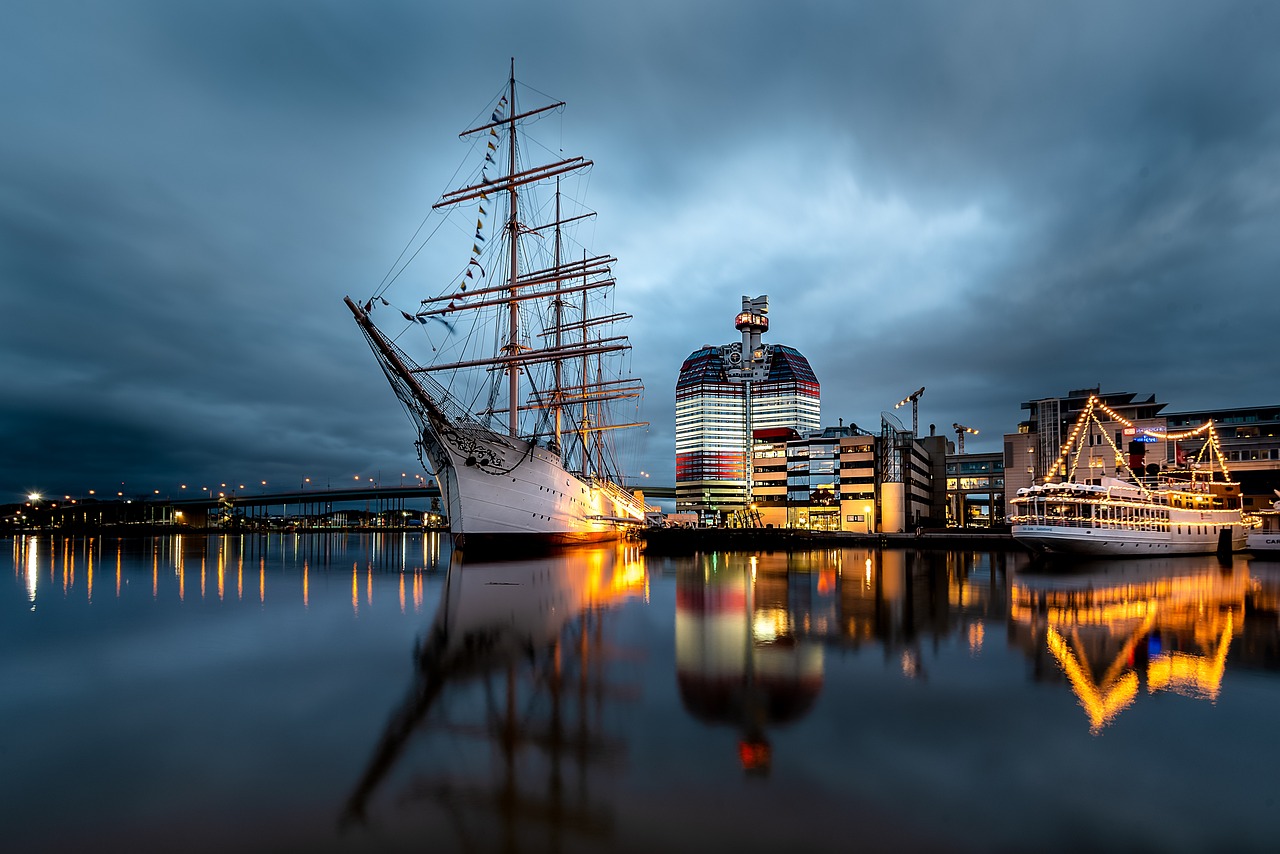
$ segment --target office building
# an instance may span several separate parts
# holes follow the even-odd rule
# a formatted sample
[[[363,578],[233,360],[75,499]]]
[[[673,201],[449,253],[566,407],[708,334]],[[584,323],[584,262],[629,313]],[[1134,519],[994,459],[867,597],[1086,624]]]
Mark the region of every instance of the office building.
[[[676,385],[676,512],[696,512],[704,524],[718,524],[750,508],[749,455],[754,430],[786,427],[802,434],[820,427],[820,385],[807,360],[798,350],[784,345],[763,343],[760,338],[768,328],[768,297],[750,298],[744,296],[734,326],[743,335],[740,341],[722,345],[705,345],[688,356],[681,368]]]
[[[1065,471],[1047,471],[1053,466],[1073,424],[1092,396],[1097,396],[1106,408],[1099,414],[1106,432],[1090,435],[1091,444],[1083,461],[1087,474],[1077,469],[1076,479],[1097,484],[1104,477],[1126,477],[1126,467],[1148,476],[1166,470],[1216,466],[1204,435],[1185,436],[1212,419],[1231,478],[1240,482],[1244,511],[1266,508],[1275,500],[1274,490],[1280,487],[1280,406],[1217,409],[1164,413],[1167,404],[1157,402],[1154,394],[1142,399],[1129,392],[1101,393],[1099,388],[1072,390],[1067,396],[1023,402],[1022,406],[1031,416],[1019,424],[1018,432],[1004,436],[1004,478],[1006,507],[1018,489],[1064,475]],[[1108,420],[1107,409],[1123,420]]]

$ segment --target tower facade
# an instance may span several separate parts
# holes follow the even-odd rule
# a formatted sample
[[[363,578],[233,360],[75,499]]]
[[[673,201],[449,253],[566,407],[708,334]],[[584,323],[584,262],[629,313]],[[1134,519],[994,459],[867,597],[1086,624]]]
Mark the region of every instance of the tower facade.
[[[750,504],[750,453],[752,432],[759,429],[790,428],[802,433],[820,428],[820,385],[807,360],[796,348],[760,341],[768,326],[768,297],[744,298],[734,326],[742,335],[742,340],[723,345],[705,345],[691,354],[682,365],[676,385],[676,512],[698,512],[704,522],[714,523]]]

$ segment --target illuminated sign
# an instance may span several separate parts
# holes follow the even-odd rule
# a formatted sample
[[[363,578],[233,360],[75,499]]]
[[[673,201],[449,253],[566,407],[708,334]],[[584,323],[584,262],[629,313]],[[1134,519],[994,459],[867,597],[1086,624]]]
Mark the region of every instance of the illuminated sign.
[[[1160,439],[1155,436],[1145,434],[1134,436],[1133,441],[1140,443],[1157,443]]]

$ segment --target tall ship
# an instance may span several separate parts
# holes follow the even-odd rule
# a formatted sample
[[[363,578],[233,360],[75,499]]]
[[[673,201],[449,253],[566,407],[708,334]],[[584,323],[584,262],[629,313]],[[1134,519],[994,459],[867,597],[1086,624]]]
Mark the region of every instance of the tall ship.
[[[554,122],[565,102],[522,109],[512,61],[509,79],[479,115],[488,117],[458,135],[470,146],[461,187],[443,193],[381,285],[363,303],[346,296],[346,303],[416,429],[419,460],[438,482],[456,545],[496,544],[520,536],[554,544],[597,542],[624,537],[646,521],[643,497],[625,488],[618,461],[620,431],[647,426],[646,422],[616,418],[609,408],[642,396],[642,382],[625,370],[629,339],[614,330],[631,316],[614,308],[613,256],[593,254],[574,241],[574,226],[595,216],[577,200],[593,162],[578,156],[533,164],[524,161],[529,153],[561,150],[537,143],[528,131],[535,122]],[[429,296],[406,303],[393,297],[393,286],[412,278],[406,272],[434,235],[459,239],[464,249]]]
[[[1163,435],[1167,441],[1202,440],[1198,455],[1182,469],[1148,473],[1127,461],[1098,416],[1101,411],[1114,423],[1133,428],[1132,423],[1113,411],[1097,397],[1092,395],[1076,420],[1044,482],[1017,491],[1010,520],[1013,538],[1040,553],[1127,557],[1238,551],[1245,547],[1248,525],[1242,510],[1240,485],[1231,480],[1212,420],[1184,433]],[[1099,454],[1113,458],[1117,477],[1086,475],[1101,468]]]

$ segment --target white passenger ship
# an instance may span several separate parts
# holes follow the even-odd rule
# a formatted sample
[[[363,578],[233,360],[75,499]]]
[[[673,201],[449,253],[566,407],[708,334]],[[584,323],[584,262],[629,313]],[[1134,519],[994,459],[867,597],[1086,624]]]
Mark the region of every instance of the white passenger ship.
[[[1204,436],[1201,457],[1187,471],[1163,472],[1153,477],[1142,477],[1131,470],[1096,414],[1104,409],[1113,420],[1131,428],[1131,424],[1092,396],[1073,428],[1050,472],[1067,472],[1061,481],[1034,485],[1017,491],[1010,520],[1014,539],[1041,553],[1131,557],[1176,554],[1195,554],[1244,549],[1248,529],[1241,509],[1240,484],[1230,481],[1211,420],[1194,431],[1166,438],[1179,439]],[[1116,468],[1129,478],[1101,477],[1090,483],[1076,479],[1083,448],[1107,446],[1115,453]],[[1106,443],[1095,440],[1099,433]]]

